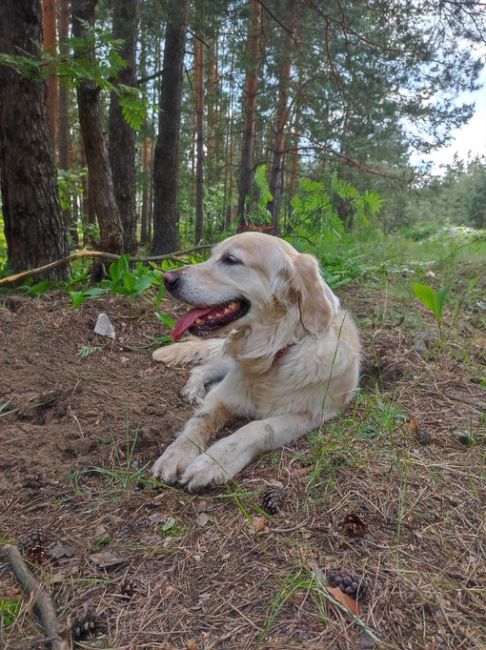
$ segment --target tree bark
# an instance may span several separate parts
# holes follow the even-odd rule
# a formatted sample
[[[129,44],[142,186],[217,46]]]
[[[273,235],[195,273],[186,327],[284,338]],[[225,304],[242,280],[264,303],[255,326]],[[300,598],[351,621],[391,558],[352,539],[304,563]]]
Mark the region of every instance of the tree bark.
[[[285,37],[277,46],[277,54],[279,61],[279,71],[278,92],[277,113],[274,133],[272,161],[269,188],[273,198],[268,204],[268,209],[272,217],[272,233],[277,236],[279,229],[279,217],[281,200],[283,191],[284,167],[284,153],[287,133],[286,128],[288,120],[288,98],[291,70],[292,35],[295,31],[295,18],[297,10],[297,0],[287,0],[284,14],[289,19],[291,27],[291,34],[286,33]]]
[[[245,228],[248,211],[248,201],[250,194],[253,165],[253,157],[256,133],[256,116],[257,82],[261,56],[260,40],[263,8],[258,0],[249,0],[250,21],[247,50],[247,69],[244,90],[244,104],[243,108],[244,118],[244,129],[241,150],[241,155],[238,202],[237,212],[240,229]]]
[[[58,153],[58,160],[60,169],[66,172],[70,169],[70,135],[69,112],[69,91],[68,87],[65,83],[61,83],[59,87],[58,122],[57,139]],[[69,36],[69,0],[60,0],[59,25],[59,46],[60,54],[64,56],[68,54],[67,40]],[[70,233],[71,239],[75,244],[78,244],[78,235],[76,225],[72,223],[73,219],[72,205],[62,207],[62,211],[66,227]]]
[[[124,251],[132,255],[136,254],[137,248],[137,239],[136,235],[137,219],[136,209],[135,132],[124,119],[118,97],[116,93],[112,93],[111,97],[109,115],[109,157],[113,180],[115,196],[123,229],[124,243]],[[139,12],[139,0],[114,0],[113,7],[113,37],[117,39],[123,39],[124,43],[119,52],[120,56],[127,62],[127,66],[118,73],[118,81],[127,86],[136,86],[136,52]]]
[[[2,200],[8,260],[14,272],[42,265],[67,255],[68,249],[66,233],[58,199],[56,173],[52,150],[46,101],[47,89],[45,82],[26,79],[6,66],[0,66],[0,165]],[[4,0],[0,4],[0,52],[12,55],[22,52],[33,57],[39,57],[42,37],[40,0]],[[51,271],[46,275],[53,279],[65,279],[69,273],[66,266]]]
[[[56,0],[42,0],[42,12],[43,44],[44,50],[50,55],[55,56],[57,52],[56,8]],[[58,116],[58,106],[59,88],[58,79],[54,70],[47,80],[47,85],[48,89],[47,96],[47,103],[50,127],[51,139],[54,156],[56,155],[57,132]]]
[[[177,201],[181,107],[183,78],[183,64],[189,5],[188,0],[179,0],[179,2],[168,4],[169,10],[165,42],[163,70],[159,106],[159,129],[154,158],[154,213],[153,218],[154,234],[152,248],[152,254],[162,254],[178,248],[179,240],[179,215]]]
[[[195,244],[197,245],[202,238],[203,220],[204,184],[204,132],[203,128],[204,112],[204,44],[196,37],[194,38],[195,68],[195,103],[196,133],[196,190],[195,195],[196,199],[195,212]]]
[[[94,81],[88,80],[82,80],[77,87],[77,94],[79,117],[89,176],[88,185],[92,192],[94,208],[97,216],[100,229],[100,244],[101,250],[114,253],[120,253],[123,249],[123,232],[119,213],[115,198],[113,183],[103,132],[99,96],[99,89]],[[96,0],[72,0],[73,35],[78,38],[86,37],[86,31],[81,21],[87,22],[90,26],[94,26]],[[95,58],[93,50],[81,54],[86,57]],[[75,56],[82,56],[78,52]]]

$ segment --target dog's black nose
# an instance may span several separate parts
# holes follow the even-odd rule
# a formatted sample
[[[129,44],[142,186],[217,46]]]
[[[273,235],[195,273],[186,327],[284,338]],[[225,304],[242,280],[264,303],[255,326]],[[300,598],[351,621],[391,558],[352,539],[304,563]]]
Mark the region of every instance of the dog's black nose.
[[[167,289],[175,289],[180,280],[180,276],[177,272],[171,271],[164,273],[164,283]]]

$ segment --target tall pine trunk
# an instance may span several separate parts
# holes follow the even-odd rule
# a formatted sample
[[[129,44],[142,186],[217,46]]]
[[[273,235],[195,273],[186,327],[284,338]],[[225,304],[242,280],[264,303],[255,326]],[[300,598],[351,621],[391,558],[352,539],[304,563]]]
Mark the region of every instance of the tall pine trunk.
[[[284,170],[284,156],[287,133],[288,113],[288,99],[291,70],[292,34],[295,28],[295,19],[297,8],[297,0],[285,0],[285,9],[283,13],[292,29],[291,33],[286,33],[284,38],[277,45],[277,55],[279,62],[278,96],[276,120],[274,130],[272,161],[269,188],[273,198],[268,205],[268,209],[272,217],[272,232],[276,235],[279,231],[279,215],[283,190]]]
[[[204,47],[202,42],[194,36],[195,94],[195,113],[196,157],[195,209],[195,243],[198,244],[202,238],[203,220],[204,182],[204,133],[203,129],[204,115]]]
[[[257,82],[261,56],[260,40],[263,8],[258,0],[249,0],[250,19],[247,49],[247,69],[245,81],[243,102],[244,126],[241,153],[238,204],[237,211],[240,230],[245,228],[248,210],[248,201],[250,194],[253,165],[253,156],[255,144],[256,126]]]
[[[47,95],[46,83],[24,78],[8,67],[0,65],[0,166],[2,201],[8,260],[14,272],[46,264],[65,256],[68,252],[67,238],[58,198],[56,175],[46,101]],[[42,37],[40,0],[3,0],[0,4],[0,52],[14,56],[20,52],[33,57],[39,57]],[[65,279],[68,273],[67,267],[62,267],[49,271],[46,276],[55,279]]]
[[[132,255],[136,254],[137,248],[136,226],[137,226],[136,203],[135,140],[135,132],[124,119],[122,111],[117,94],[112,92],[109,113],[109,157],[116,201],[118,208],[123,229],[124,243],[124,250]],[[118,53],[127,63],[126,67],[119,72],[118,81],[122,84],[133,87],[136,85],[136,50],[138,26],[138,16],[139,0],[113,0],[113,37],[125,41]]]
[[[58,120],[57,140],[59,168],[66,173],[70,168],[70,136],[69,113],[69,90],[66,83],[61,83],[59,87]],[[61,56],[68,56],[68,51],[67,40],[69,36],[69,0],[60,0],[59,7],[59,48]],[[66,227],[70,233],[71,239],[75,244],[78,244],[78,235],[76,225],[72,223],[73,219],[73,214],[71,202],[71,196],[69,200],[70,205],[66,205],[62,207],[62,211]]]
[[[88,186],[92,194],[92,199],[100,230],[100,246],[103,251],[115,253],[121,253],[123,249],[123,232],[119,213],[115,198],[112,177],[104,138],[99,95],[100,89],[93,80],[82,80],[77,87],[77,96],[80,125],[88,169]],[[83,21],[92,27],[95,22],[95,7],[98,0],[72,0],[73,35],[78,38],[86,37],[86,31]],[[93,59],[95,55],[93,49],[75,56],[82,56]]]
[[[152,247],[153,254],[161,254],[171,252],[177,249],[179,244],[179,215],[177,201],[181,108],[183,77],[183,65],[187,26],[189,4],[188,0],[178,0],[180,1],[168,4],[168,18],[165,42],[162,80],[159,105],[159,129],[154,158],[154,206],[153,223],[154,233]]]
[[[42,0],[41,6],[42,10],[43,44],[44,50],[52,56],[56,56],[57,50],[56,9],[56,0]],[[58,115],[58,104],[59,88],[57,75],[54,70],[47,80],[48,93],[47,94],[47,102],[52,146],[55,157],[56,154],[57,133]]]

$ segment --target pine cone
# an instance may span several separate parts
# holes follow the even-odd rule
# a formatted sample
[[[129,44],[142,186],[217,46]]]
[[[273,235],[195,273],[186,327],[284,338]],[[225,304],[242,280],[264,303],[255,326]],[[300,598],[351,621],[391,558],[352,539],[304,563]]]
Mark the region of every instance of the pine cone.
[[[47,559],[47,552],[45,547],[46,543],[46,537],[44,531],[38,528],[33,528],[27,535],[22,545],[23,552],[27,560],[34,564],[41,565],[45,563]]]
[[[279,487],[271,487],[262,495],[261,500],[261,505],[262,509],[270,515],[276,515],[282,507],[284,502],[284,490]]]
[[[138,586],[139,586],[137,581],[133,579],[128,578],[124,580],[120,586],[120,593],[124,596],[129,599],[133,597],[138,590]]]
[[[353,538],[360,538],[364,536],[367,531],[367,524],[355,513],[352,512],[347,514],[344,518],[341,523],[341,528],[343,533],[347,536]]]
[[[334,587],[338,587],[345,593],[356,600],[364,600],[366,588],[362,580],[355,574],[343,569],[330,569],[327,573],[327,578],[329,586]]]
[[[85,614],[73,620],[71,628],[72,636],[74,640],[83,640],[91,636],[95,636],[99,630],[98,621],[95,615],[88,610]]]

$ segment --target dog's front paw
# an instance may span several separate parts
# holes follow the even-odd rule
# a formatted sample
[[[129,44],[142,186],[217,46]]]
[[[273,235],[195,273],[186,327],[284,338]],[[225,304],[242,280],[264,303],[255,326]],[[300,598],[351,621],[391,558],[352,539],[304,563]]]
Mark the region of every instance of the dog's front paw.
[[[195,381],[190,378],[181,391],[181,395],[184,400],[189,403],[196,404],[201,404],[206,396],[206,391],[203,381]]]
[[[180,436],[174,441],[156,461],[151,470],[152,476],[161,480],[167,483],[175,483],[185,470],[201,452],[201,448],[198,443],[184,436]]]
[[[223,485],[233,476],[221,465],[217,459],[205,453],[199,455],[196,459],[191,462],[182,475],[179,482],[190,492],[195,492],[207,487],[218,485]]]

